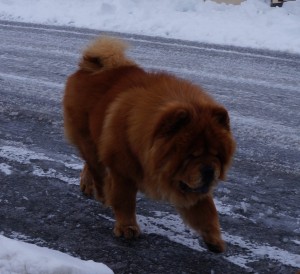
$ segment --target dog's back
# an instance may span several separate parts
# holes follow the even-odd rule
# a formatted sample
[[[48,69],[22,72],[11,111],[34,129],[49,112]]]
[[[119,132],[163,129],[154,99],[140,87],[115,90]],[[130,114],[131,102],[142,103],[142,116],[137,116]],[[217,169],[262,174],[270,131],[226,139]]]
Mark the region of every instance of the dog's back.
[[[89,45],[84,51],[81,59],[79,63],[79,69],[72,75],[68,79],[66,85],[63,103],[64,111],[64,122],[65,134],[69,141],[78,147],[84,159],[89,152],[84,151],[86,146],[84,138],[89,140],[96,139],[100,132],[91,132],[91,123],[97,123],[97,129],[102,129],[101,124],[105,114],[106,109],[111,102],[117,95],[120,90],[111,91],[113,86],[123,78],[126,82],[127,75],[133,75],[132,71],[143,72],[133,61],[126,57],[125,53],[127,48],[126,43],[117,39],[109,37],[104,37],[96,40]],[[97,121],[89,121],[95,108],[97,108]]]

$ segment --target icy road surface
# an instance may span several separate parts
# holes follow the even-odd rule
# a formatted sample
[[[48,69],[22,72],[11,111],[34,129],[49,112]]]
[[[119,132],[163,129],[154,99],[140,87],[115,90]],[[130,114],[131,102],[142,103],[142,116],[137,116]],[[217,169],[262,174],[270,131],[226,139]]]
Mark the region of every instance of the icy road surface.
[[[0,21],[0,221],[0,233],[6,236],[62,251],[86,260],[92,260],[106,264],[116,273],[294,273],[300,266],[300,56],[281,53],[210,45],[129,35],[114,34],[127,40],[133,45],[129,54],[147,69],[156,69],[171,72],[201,85],[229,109],[234,133],[238,146],[233,165],[226,183],[221,183],[215,194],[224,237],[228,244],[227,253],[220,255],[207,252],[201,240],[183,224],[173,209],[168,205],[152,201],[140,195],[138,199],[138,219],[144,233],[138,241],[129,242],[112,236],[113,216],[110,209],[105,209],[98,203],[82,196],[79,189],[79,174],[82,163],[75,150],[64,141],[61,102],[66,77],[76,69],[82,48],[99,33],[91,30],[43,26]]]

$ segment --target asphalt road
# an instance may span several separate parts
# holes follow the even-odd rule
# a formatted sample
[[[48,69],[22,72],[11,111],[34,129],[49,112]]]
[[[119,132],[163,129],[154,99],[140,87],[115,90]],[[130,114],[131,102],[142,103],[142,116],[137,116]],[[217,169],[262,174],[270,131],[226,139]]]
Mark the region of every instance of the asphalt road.
[[[79,188],[79,175],[82,164],[76,151],[64,140],[61,103],[66,77],[76,69],[82,48],[101,32],[92,30],[25,24],[0,21],[0,233],[6,236],[62,251],[81,258],[105,263],[116,273],[215,273],[293,273],[300,268],[300,62],[300,56],[277,52],[228,47],[113,33],[122,37],[133,45],[129,53],[138,63],[147,68],[169,71],[203,86],[219,101],[229,109],[234,133],[238,146],[233,165],[226,183],[221,183],[215,194],[224,237],[228,245],[227,252],[219,256],[207,251],[200,239],[183,225],[173,208],[166,204],[152,201],[140,195],[137,204],[138,219],[143,231],[141,238],[132,242],[114,238],[112,233],[113,217],[111,210],[81,195]]]

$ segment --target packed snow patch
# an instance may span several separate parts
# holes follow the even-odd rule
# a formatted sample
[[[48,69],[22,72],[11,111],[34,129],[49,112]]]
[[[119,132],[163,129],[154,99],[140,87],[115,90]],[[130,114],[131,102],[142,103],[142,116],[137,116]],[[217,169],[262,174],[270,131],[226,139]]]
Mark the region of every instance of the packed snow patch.
[[[5,163],[0,163],[0,172],[4,173],[6,175],[11,175],[12,171],[11,170],[11,166],[10,166]]]
[[[103,264],[92,261],[84,261],[66,254],[57,251],[18,241],[13,240],[0,235],[0,274],[28,274],[26,273],[34,274],[57,274],[61,273],[70,274],[113,274],[113,271]]]
[[[44,168],[32,163],[38,161],[43,161],[43,162],[47,161],[59,163],[63,165],[67,168],[75,170],[81,170],[83,166],[81,162],[76,162],[68,163],[63,160],[59,160],[48,157],[43,153],[37,152],[28,148],[24,146],[17,146],[19,147],[6,145],[4,146],[0,146],[0,157],[9,161],[15,162],[32,166],[33,169],[32,174],[39,177],[56,178],[69,184],[74,184],[78,185],[78,178],[72,178],[68,177],[52,168]],[[11,175],[11,171],[9,165],[5,163],[0,164],[0,171],[6,175]]]
[[[171,214],[168,212],[154,211],[154,217],[137,215],[138,222],[144,234],[155,234],[163,236],[174,242],[178,243],[200,252],[206,251],[206,249],[200,244],[201,240],[197,234],[186,226],[184,224],[181,218],[177,215]],[[223,255],[224,259],[239,266],[250,271],[253,269],[249,265],[250,263],[258,261],[263,257],[267,257],[271,260],[275,260],[284,265],[287,265],[295,267],[300,267],[300,255],[292,253],[277,247],[258,243],[258,242],[246,240],[239,236],[231,235],[225,232],[222,232],[223,238],[228,244],[235,245],[247,250],[247,255],[242,255],[238,254],[233,256],[229,256]],[[232,215],[223,207],[221,202],[216,201],[219,214]],[[114,219],[105,215],[99,214],[102,218],[114,222]]]
[[[188,40],[212,43],[279,50],[300,53],[300,0],[285,3],[282,8],[270,8],[268,0],[248,0],[239,5],[218,4],[212,1],[192,0],[149,0],[91,0],[87,1],[77,0],[70,1],[50,0],[37,1],[33,0],[0,0],[0,19],[56,25],[83,27],[105,31],[123,32]]]
[[[23,148],[11,146],[1,146],[0,149],[0,157],[2,157],[6,159],[11,161],[15,161],[19,163],[28,164],[30,164],[32,160],[44,160],[51,161],[51,159],[46,156],[42,153],[37,153],[30,150],[26,148]]]
[[[69,184],[73,184],[78,185],[79,183],[79,182],[78,178],[71,178],[64,175],[59,172],[58,173],[55,169],[49,168],[46,170],[43,169],[36,165],[34,165],[33,168],[33,175],[40,177],[53,178],[59,179],[60,180]]]

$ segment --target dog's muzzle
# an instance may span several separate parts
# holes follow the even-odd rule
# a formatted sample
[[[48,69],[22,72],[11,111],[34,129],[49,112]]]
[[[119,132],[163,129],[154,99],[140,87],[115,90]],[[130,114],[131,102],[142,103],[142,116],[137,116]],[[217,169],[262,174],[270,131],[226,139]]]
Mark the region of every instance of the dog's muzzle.
[[[202,185],[196,188],[191,188],[188,184],[181,180],[179,185],[181,190],[182,191],[186,193],[193,193],[206,194],[208,193],[213,182],[215,178],[215,169],[209,166],[206,166],[201,169],[201,173],[202,179],[201,178],[202,184]]]
[[[181,180],[179,185],[181,190],[182,191],[186,193],[192,193],[207,194],[209,192],[210,188],[210,184],[205,184],[201,186],[196,188],[192,188],[187,185],[187,184],[182,181]]]

